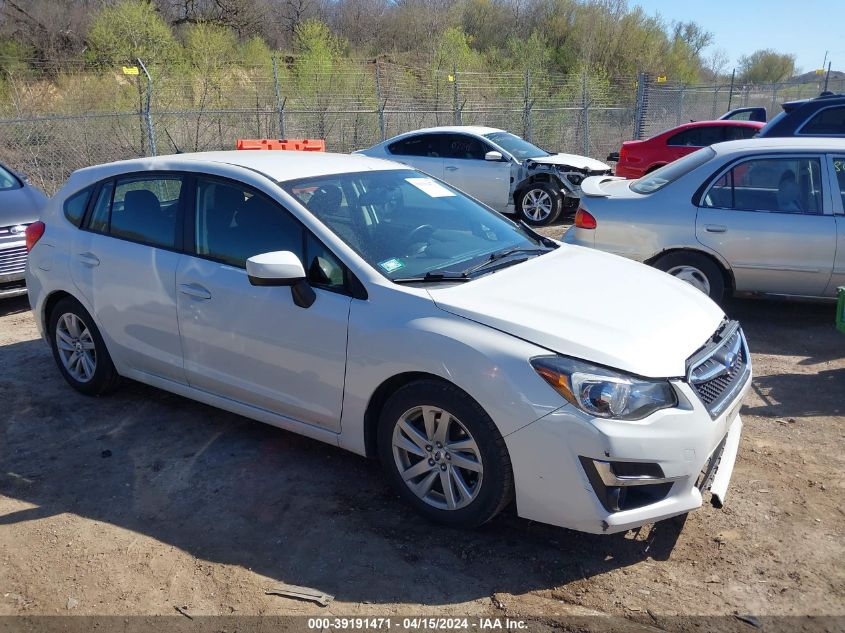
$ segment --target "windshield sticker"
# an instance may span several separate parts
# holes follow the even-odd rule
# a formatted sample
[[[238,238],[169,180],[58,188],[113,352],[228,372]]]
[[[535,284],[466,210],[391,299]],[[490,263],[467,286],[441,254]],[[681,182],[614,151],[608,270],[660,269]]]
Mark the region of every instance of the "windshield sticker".
[[[380,261],[378,265],[387,273],[391,273],[404,267],[406,265],[400,260],[395,258],[391,258],[381,262]]]
[[[416,187],[431,197],[435,198],[442,197],[454,197],[456,194],[430,178],[414,177],[416,178],[406,178],[405,180],[412,185]]]

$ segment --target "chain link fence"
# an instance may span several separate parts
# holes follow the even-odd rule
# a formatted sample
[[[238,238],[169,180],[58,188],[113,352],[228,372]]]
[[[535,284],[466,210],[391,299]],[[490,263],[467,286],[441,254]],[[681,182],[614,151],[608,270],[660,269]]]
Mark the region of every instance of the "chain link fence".
[[[28,175],[35,184],[52,195],[72,171],[89,165],[155,154],[233,149],[237,138],[323,138],[330,151],[345,152],[367,147],[397,134],[422,127],[457,124],[490,126],[510,130],[549,150],[581,154],[603,159],[625,140],[648,135],[690,120],[717,118],[731,106],[764,105],[773,113],[783,100],[819,94],[816,84],[783,84],[753,87],[689,86],[656,83],[645,75],[615,78],[594,75],[518,72],[471,72],[408,66],[382,60],[305,63],[294,57],[279,57],[266,64],[246,67],[222,64],[203,68],[150,68],[150,75],[141,60],[111,68],[74,67],[62,72],[0,76],[0,161]]]

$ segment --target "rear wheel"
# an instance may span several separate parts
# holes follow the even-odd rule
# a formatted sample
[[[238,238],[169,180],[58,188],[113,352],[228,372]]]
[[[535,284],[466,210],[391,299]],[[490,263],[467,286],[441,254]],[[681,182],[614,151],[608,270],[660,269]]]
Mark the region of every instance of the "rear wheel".
[[[389,398],[381,413],[378,432],[378,447],[380,458],[391,482],[402,498],[421,514],[437,522],[456,527],[474,527],[487,522],[509,503],[513,494],[513,480],[510,462],[503,438],[490,418],[478,404],[463,392],[448,383],[431,380],[423,380],[403,386]]]
[[[686,252],[674,252],[666,255],[655,261],[653,266],[688,283],[710,297],[713,301],[720,302],[724,296],[725,290],[725,283],[723,273],[717,264],[707,256],[698,253]]]
[[[118,385],[119,378],[102,338],[91,316],[79,302],[71,297],[64,297],[54,307],[48,319],[48,333],[55,362],[66,381],[78,391],[87,395],[100,395],[112,390]]]
[[[556,220],[560,214],[563,205],[562,196],[559,190],[547,183],[531,183],[517,195],[516,207],[519,217],[530,225],[539,226],[550,224]]]

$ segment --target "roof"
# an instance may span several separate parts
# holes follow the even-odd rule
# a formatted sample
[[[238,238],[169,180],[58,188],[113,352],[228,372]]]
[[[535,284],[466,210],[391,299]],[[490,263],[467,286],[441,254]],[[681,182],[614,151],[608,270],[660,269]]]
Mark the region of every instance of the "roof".
[[[135,170],[176,170],[187,167],[187,163],[216,163],[243,167],[263,174],[276,181],[286,181],[332,174],[362,171],[375,171],[405,168],[393,162],[357,154],[343,154],[324,152],[311,152],[280,150],[232,150],[226,151],[174,154],[120,161],[106,165],[100,165],[79,171],[85,172],[112,167],[107,171],[124,172]]]
[[[441,126],[419,129],[398,135],[396,137],[414,134],[439,132],[442,133],[467,133],[479,135],[483,135],[506,131],[501,129],[482,126]]]
[[[769,151],[774,150],[791,151],[840,152],[845,151],[845,138],[817,137],[768,137],[766,138],[755,138],[718,143],[711,146],[720,154],[760,150]]]
[[[753,121],[724,119],[726,120],[711,120],[691,121],[668,129],[654,135],[652,138],[660,137],[667,134],[670,134],[689,129],[701,127],[722,126],[747,127],[762,128],[764,123]]]

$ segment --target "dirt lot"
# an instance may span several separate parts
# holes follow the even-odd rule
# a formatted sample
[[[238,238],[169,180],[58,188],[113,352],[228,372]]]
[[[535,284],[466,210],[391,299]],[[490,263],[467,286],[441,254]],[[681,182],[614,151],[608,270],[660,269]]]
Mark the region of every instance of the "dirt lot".
[[[754,388],[743,409],[745,430],[727,505],[722,511],[707,506],[687,517],[617,536],[591,536],[523,521],[510,510],[476,533],[457,532],[427,524],[404,507],[387,487],[377,464],[322,444],[132,382],[115,395],[97,400],[78,395],[62,380],[23,300],[0,302],[0,614],[174,614],[176,605],[193,614],[378,614],[519,615],[543,622],[543,616],[600,613],[626,618],[645,618],[655,627],[672,614],[845,615],[845,425],[845,337],[833,329],[833,306],[749,300],[731,302],[727,311],[745,325],[755,365]],[[279,582],[316,587],[337,597],[327,608],[263,593]]]

